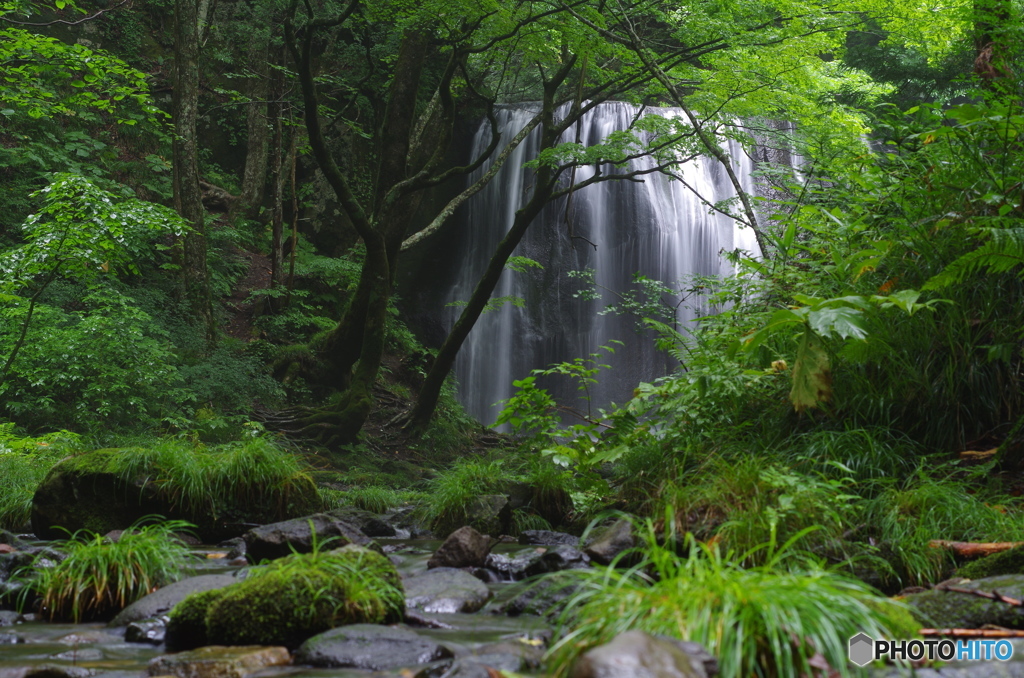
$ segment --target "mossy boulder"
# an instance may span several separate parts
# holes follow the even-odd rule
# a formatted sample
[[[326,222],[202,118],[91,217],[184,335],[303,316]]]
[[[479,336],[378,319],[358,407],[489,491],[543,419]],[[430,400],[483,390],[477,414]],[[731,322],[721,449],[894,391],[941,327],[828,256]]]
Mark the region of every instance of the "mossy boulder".
[[[168,650],[174,652],[191,649],[207,645],[206,616],[210,606],[224,595],[226,588],[219,588],[190,594],[175,606],[170,613],[165,634],[165,641]]]
[[[913,615],[910,608],[903,604],[890,599],[874,598],[862,600],[866,605],[879,615],[889,637],[906,639],[918,637],[922,626],[921,622]]]
[[[52,468],[37,489],[33,498],[31,522],[35,535],[46,540],[66,538],[65,530],[74,532],[83,528],[100,534],[126,529],[145,516],[156,515],[188,521],[196,525],[196,533],[202,540],[213,543],[240,535],[255,524],[263,524],[312,513],[320,508],[321,502],[312,478],[300,473],[286,479],[259,479],[259,472],[251,472],[234,479],[235,491],[225,498],[210,498],[211,505],[192,506],[183,500],[184,493],[172,481],[153,482],[153,478],[175,477],[143,450],[101,449],[63,459]],[[257,484],[261,482],[276,486],[287,485],[286,497],[268,500]],[[218,452],[183,449],[181,456],[191,454],[213,456]],[[212,474],[224,466],[204,460]]]
[[[986,624],[1015,629],[1024,629],[1024,609],[968,593],[947,590],[937,587],[931,590],[906,596],[906,602],[917,619],[927,626],[938,628],[980,628]],[[997,591],[1010,598],[1021,599],[1024,595],[1024,575],[1005,575],[958,583],[956,588],[989,592]]]
[[[119,465],[122,450],[102,449],[64,459],[53,467],[36,490],[33,500],[31,520],[34,533],[41,539],[60,539],[68,537],[60,528],[73,532],[84,528],[99,534],[129,527],[146,515],[171,515],[170,506],[160,499],[152,485],[147,485],[144,475],[126,479],[121,472]]]
[[[396,623],[404,617],[405,598],[400,575],[387,558],[366,548],[350,545],[334,551],[294,555],[279,559],[264,568],[254,569],[245,580],[226,588],[189,596],[172,611],[167,636],[168,648],[196,647],[201,644],[234,645],[282,645],[293,649],[312,636],[338,626],[363,623],[378,624]]]
[[[1012,549],[987,556],[964,565],[958,569],[957,576],[972,580],[1001,575],[1020,574],[1024,573],[1024,545]]]

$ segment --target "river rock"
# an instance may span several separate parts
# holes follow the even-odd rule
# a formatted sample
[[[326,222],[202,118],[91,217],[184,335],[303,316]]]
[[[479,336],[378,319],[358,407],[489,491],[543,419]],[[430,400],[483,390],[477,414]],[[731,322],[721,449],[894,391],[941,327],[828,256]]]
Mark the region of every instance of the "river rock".
[[[636,546],[636,540],[633,534],[632,524],[627,518],[621,518],[608,526],[597,529],[588,541],[584,551],[593,561],[602,565],[610,565],[621,553]]]
[[[511,555],[488,553],[483,567],[497,575],[493,578],[497,581],[519,581],[526,577],[526,570],[540,559],[542,554],[542,549],[537,550],[532,549]],[[478,574],[478,578],[484,579]]]
[[[409,505],[396,508],[384,515],[384,519],[396,527],[396,536],[412,539],[431,536],[432,532],[424,522],[422,517],[423,513],[419,507]]]
[[[13,633],[0,633],[0,645],[21,644],[25,642],[25,639],[21,636],[17,634]]]
[[[452,657],[451,651],[435,642],[420,636],[408,629],[367,624],[358,624],[336,628],[308,639],[295,653],[295,663],[311,665],[315,667],[347,667],[377,671],[417,666]]]
[[[560,612],[564,602],[579,589],[579,585],[571,576],[556,573],[541,578],[528,586],[509,601],[494,612],[515,616],[526,614],[541,616],[555,616]]]
[[[5,529],[0,529],[0,544],[9,546],[16,550],[22,550],[29,546],[29,543],[23,540],[17,535]]]
[[[452,568],[435,568],[424,573],[405,579],[406,605],[432,614],[461,612],[468,613],[475,612],[483,607],[492,595],[487,586],[468,572]]]
[[[649,634],[639,631],[631,631],[620,634],[607,644],[591,649],[578,658],[571,673],[572,678],[711,678],[718,673],[717,661],[699,644]]]
[[[380,516],[371,512],[351,507],[346,507],[325,512],[329,515],[336,517],[354,525],[365,535],[372,538],[381,537],[393,537],[397,535],[395,528]]]
[[[958,577],[970,579],[980,579],[993,576],[1024,573],[1024,545],[1018,547],[990,555],[968,563],[959,568],[956,573]]]
[[[526,668],[526,664],[520,656],[504,653],[492,653],[490,654],[475,654],[457,659],[442,678],[492,678],[498,671],[505,671],[517,674]]]
[[[532,561],[525,570],[526,577],[572,569],[585,569],[591,567],[589,556],[573,546],[565,545],[556,545],[539,554],[538,558]]]
[[[580,538],[569,534],[560,532],[545,530],[525,530],[520,533],[518,542],[523,545],[539,545],[543,546],[566,545],[578,547]]]
[[[496,536],[508,533],[511,524],[512,510],[508,498],[504,495],[481,495],[471,500],[464,509],[463,515],[440,521],[434,525],[434,532],[437,537],[444,538],[460,527],[467,525],[481,533]]]
[[[289,651],[283,647],[237,646],[234,647],[209,646],[193,650],[157,657],[149,662],[148,671],[150,676],[175,676],[179,678],[242,678],[268,667],[286,665],[290,663]]]
[[[210,574],[187,578],[163,587],[126,607],[109,623],[110,627],[125,626],[131,623],[158,617],[168,612],[189,594],[196,592],[223,588],[241,580],[231,574]]]
[[[362,546],[368,546],[373,542],[353,524],[325,513],[320,513],[304,517],[270,524],[251,529],[243,535],[248,557],[253,563],[266,559],[271,560],[289,555],[294,552],[307,553],[313,550],[314,541],[322,545],[326,543],[331,548],[336,548],[351,544]]]
[[[150,480],[159,474],[158,468],[139,468],[137,474],[130,478],[123,478],[116,458],[123,453],[119,450],[101,449],[65,458],[51,468],[33,496],[31,522],[34,533],[41,539],[65,539],[67,534],[59,527],[71,532],[84,529],[100,534],[127,528],[146,516],[159,515],[172,519],[184,519],[196,524],[195,534],[209,544],[241,534],[246,527],[316,510],[321,501],[312,480],[298,481],[285,509],[275,503],[248,503],[242,492],[236,505],[217,506],[217,510],[198,515],[187,514],[178,506],[160,493],[159,487]]]
[[[465,567],[476,567],[484,565],[485,560],[492,545],[492,541],[488,536],[481,534],[469,526],[464,526],[452,533],[427,562],[428,570],[440,567],[458,568]]]
[[[12,611],[4,610],[0,612],[0,627],[11,626],[20,621],[21,616],[18,612]]]
[[[163,616],[132,622],[128,625],[125,632],[125,641],[133,643],[144,643],[156,645],[160,645],[164,642],[168,618],[165,614]]]
[[[970,594],[942,590],[941,585],[931,590],[908,595],[905,599],[915,617],[924,624],[936,628],[979,628],[987,624],[1016,629],[1024,628],[1024,609]],[[1004,575],[969,581],[965,581],[955,584],[957,588],[990,592],[996,591],[1011,598],[1021,599],[1024,595],[1024,575]]]
[[[97,675],[97,671],[85,667],[53,664],[38,664],[30,667],[21,667],[9,669],[0,669],[0,677],[5,678],[88,678]]]

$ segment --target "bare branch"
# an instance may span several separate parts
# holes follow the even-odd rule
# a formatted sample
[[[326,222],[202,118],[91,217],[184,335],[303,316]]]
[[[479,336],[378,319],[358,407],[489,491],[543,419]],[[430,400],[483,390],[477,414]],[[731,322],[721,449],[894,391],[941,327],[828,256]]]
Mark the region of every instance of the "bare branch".
[[[119,8],[129,3],[132,0],[122,0],[118,4],[106,9],[99,10],[92,15],[83,18],[77,21],[57,20],[40,23],[19,21],[5,17],[7,16],[0,16],[0,20],[9,23],[23,26],[42,27],[60,24],[71,26],[78,25],[97,18],[105,13]]]

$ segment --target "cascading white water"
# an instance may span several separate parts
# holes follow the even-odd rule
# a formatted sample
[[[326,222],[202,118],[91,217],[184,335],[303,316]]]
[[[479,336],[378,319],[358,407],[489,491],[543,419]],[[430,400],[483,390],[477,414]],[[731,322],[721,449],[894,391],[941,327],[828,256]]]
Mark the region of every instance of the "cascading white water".
[[[455,372],[460,384],[460,399],[468,412],[486,424],[493,423],[500,409],[494,404],[513,395],[513,381],[529,375],[531,369],[590,355],[613,339],[625,343],[599,362],[610,365],[591,390],[589,405],[593,410],[628,399],[638,383],[665,375],[673,367],[669,357],[657,352],[650,337],[638,334],[636,318],[598,313],[614,299],[587,301],[573,296],[579,285],[567,272],[593,267],[599,287],[626,292],[635,273],[670,283],[690,275],[726,275],[732,270],[720,253],[738,248],[757,252],[753,231],[720,214],[709,214],[709,208],[680,182],[656,173],[644,176],[643,182],[611,181],[589,186],[573,194],[568,217],[575,238],[570,236],[564,199],[550,204],[532,224],[515,254],[539,261],[545,268],[522,273],[505,270],[492,298],[515,296],[526,300],[523,308],[509,304],[481,316],[458,356]],[[494,179],[465,206],[457,251],[459,275],[448,296],[449,301],[467,300],[496,246],[512,224],[515,212],[529,196],[532,173],[522,165],[537,154],[540,133],[536,130],[514,152]],[[601,105],[583,118],[579,135],[585,147],[601,142],[610,132],[626,129],[639,111],[627,103],[611,102]],[[703,159],[686,164],[674,170],[712,204],[736,195],[727,176],[715,159]],[[535,110],[507,106],[498,112],[502,139],[510,139],[533,117]],[[731,142],[728,151],[746,188],[753,192],[750,161],[736,142]],[[571,402],[583,410],[589,406],[576,392],[576,384],[545,383],[560,402]],[[473,141],[474,156],[486,148],[491,136],[488,123],[482,124]],[[652,159],[635,160],[626,171],[651,168]],[[579,168],[574,181],[578,184],[593,175],[593,168]],[[649,114],[676,116],[679,112],[672,109],[649,109]],[[681,308],[679,322],[693,321],[693,311]],[[461,309],[448,308],[450,327]],[[565,136],[574,141],[575,127]],[[470,181],[487,171],[485,166]]]

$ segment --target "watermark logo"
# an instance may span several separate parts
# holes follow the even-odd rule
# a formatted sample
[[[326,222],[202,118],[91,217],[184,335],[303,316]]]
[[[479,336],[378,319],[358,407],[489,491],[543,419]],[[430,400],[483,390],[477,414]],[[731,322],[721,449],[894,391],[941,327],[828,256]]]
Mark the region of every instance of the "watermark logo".
[[[862,667],[875,660],[886,659],[893,661],[919,661],[923,660],[960,661],[1009,661],[1015,652],[1011,641],[1004,639],[963,639],[959,640],[945,639],[931,639],[893,640],[875,639],[862,632],[849,639],[848,656],[852,663]]]

